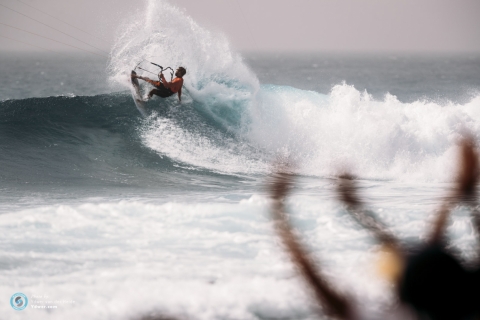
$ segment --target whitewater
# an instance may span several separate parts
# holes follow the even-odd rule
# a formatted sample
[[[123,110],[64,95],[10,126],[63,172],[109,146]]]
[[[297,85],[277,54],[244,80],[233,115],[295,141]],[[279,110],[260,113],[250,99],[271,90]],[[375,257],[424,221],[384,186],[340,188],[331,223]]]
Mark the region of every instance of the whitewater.
[[[335,196],[335,176],[347,168],[357,175],[361,193],[372,209],[402,240],[416,242],[423,240],[433,213],[451,185],[456,165],[457,142],[467,130],[480,139],[480,56],[352,56],[309,54],[239,54],[221,33],[202,27],[181,9],[164,1],[153,1],[121,23],[108,61],[75,56],[60,62],[55,56],[5,56],[1,74],[25,74],[26,86],[0,78],[0,319],[136,319],[155,313],[189,319],[313,319],[316,315],[308,292],[281,248],[269,217],[268,179],[275,161],[293,162],[299,177],[292,195],[287,201],[289,212],[304,241],[332,281],[372,312],[391,302],[392,290],[375,270],[378,249],[372,238],[355,224]],[[143,59],[187,69],[182,101],[155,98],[146,103],[146,117],[137,110],[131,95],[129,73]],[[454,247],[468,257],[474,252],[474,232],[466,209],[457,207],[448,229]],[[30,305],[57,304],[54,310],[28,308],[20,312],[12,309],[8,299],[18,291],[29,297]]]

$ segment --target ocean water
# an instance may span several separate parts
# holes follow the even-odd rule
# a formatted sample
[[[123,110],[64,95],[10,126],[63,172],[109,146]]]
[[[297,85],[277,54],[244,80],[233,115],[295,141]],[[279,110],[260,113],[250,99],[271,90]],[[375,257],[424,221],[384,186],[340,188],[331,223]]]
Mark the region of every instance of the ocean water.
[[[314,319],[315,313],[310,296],[279,244],[269,218],[268,179],[275,161],[287,159],[295,163],[298,176],[295,188],[287,203],[293,220],[308,247],[332,282],[351,295],[366,312],[379,312],[392,302],[392,288],[375,272],[377,246],[369,235],[352,221],[334,194],[336,174],[347,167],[358,176],[361,195],[400,238],[413,242],[421,242],[442,196],[449,192],[456,165],[456,143],[466,129],[480,139],[480,55],[345,55],[323,54],[240,53],[231,47],[225,36],[204,28],[169,3],[150,1],[145,12],[121,25],[109,58],[104,60],[82,55],[2,54],[0,60],[0,219],[0,319],[138,319],[153,312],[188,319]],[[182,65],[187,68],[182,104],[175,98],[149,100],[144,117],[132,100],[128,74],[143,59],[174,67]],[[475,246],[474,232],[466,209],[457,207],[448,229],[453,247],[461,250],[466,258],[472,256]],[[20,291],[29,297],[28,309],[16,312],[9,304],[11,295]],[[156,73],[155,67],[144,61],[140,66]]]

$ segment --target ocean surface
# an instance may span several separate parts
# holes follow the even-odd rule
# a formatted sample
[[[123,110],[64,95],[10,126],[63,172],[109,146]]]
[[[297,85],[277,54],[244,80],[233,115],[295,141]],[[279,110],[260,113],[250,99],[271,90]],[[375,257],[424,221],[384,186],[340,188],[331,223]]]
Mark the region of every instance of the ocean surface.
[[[349,216],[335,196],[335,176],[347,168],[357,176],[362,197],[401,239],[415,243],[423,240],[441,197],[449,191],[456,166],[456,143],[466,129],[480,139],[480,55],[414,55],[396,54],[358,55],[307,53],[238,53],[222,35],[203,28],[181,11],[163,2],[151,3],[143,14],[142,24],[128,23],[119,29],[118,38],[107,60],[82,54],[8,53],[0,54],[0,299],[0,319],[139,319],[146,314],[159,313],[187,319],[314,319],[315,313],[310,296],[279,244],[269,219],[268,180],[274,162],[287,160],[295,164],[299,176],[287,205],[303,240],[333,283],[354,297],[366,312],[379,312],[392,301],[392,288],[375,272],[378,245]],[[128,73],[137,65],[155,73],[159,71],[149,61],[172,67],[183,66],[187,69],[181,104],[175,97],[147,101],[143,115],[134,104]],[[461,250],[466,258],[472,256],[476,241],[467,210],[457,207],[448,228],[453,247]],[[16,312],[9,304],[11,295],[22,291],[29,299],[28,309]]]

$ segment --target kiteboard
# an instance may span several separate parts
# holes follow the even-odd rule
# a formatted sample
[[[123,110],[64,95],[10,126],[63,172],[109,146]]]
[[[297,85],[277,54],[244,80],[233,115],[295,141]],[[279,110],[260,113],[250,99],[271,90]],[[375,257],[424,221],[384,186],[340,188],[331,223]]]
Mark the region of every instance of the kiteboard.
[[[132,92],[132,96],[134,100],[136,106],[140,113],[145,117],[147,116],[147,112],[145,104],[145,101],[143,101],[142,96],[141,88],[137,78],[132,76],[136,76],[136,72],[132,70],[131,73]]]

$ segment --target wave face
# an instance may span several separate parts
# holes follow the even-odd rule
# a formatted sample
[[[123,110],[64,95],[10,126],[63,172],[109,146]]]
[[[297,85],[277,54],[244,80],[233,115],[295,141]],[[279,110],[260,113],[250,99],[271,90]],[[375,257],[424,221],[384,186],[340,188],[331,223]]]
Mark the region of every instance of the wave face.
[[[131,168],[144,166],[159,159],[137,142],[136,128],[139,123],[138,112],[133,108],[130,96],[124,95],[102,95],[91,97],[55,97],[5,101],[0,103],[1,123],[0,127],[2,138],[0,144],[3,156],[0,161],[3,169],[0,174],[5,181],[32,184],[58,183],[62,184],[83,183],[121,182]]]
[[[258,150],[223,126],[222,121],[217,122],[209,115],[197,110],[202,107],[191,99],[179,108],[172,100],[152,100],[146,105],[151,115],[145,119],[137,110],[130,95],[122,93],[85,97],[55,97],[0,101],[0,132],[3,138],[0,142],[2,153],[0,179],[10,183],[40,185],[51,184],[55,185],[140,186],[163,185],[175,175],[186,171],[193,175],[263,173],[268,170]]]
[[[190,97],[179,107],[174,100],[153,99],[146,105],[151,111],[149,118],[141,117],[128,94],[113,94],[88,97],[55,97],[5,101],[0,103],[1,151],[2,179],[11,182],[25,183],[149,185],[181,169],[194,174],[217,173],[231,175],[263,175],[269,172],[270,163],[277,158],[291,159],[298,164],[300,173],[311,176],[330,176],[345,166],[352,166],[361,177],[372,179],[410,180],[419,181],[448,181],[455,164],[455,143],[466,128],[480,139],[480,96],[465,104],[423,102],[403,103],[388,94],[384,100],[375,100],[365,92],[360,92],[351,86],[343,84],[334,87],[328,95],[281,86],[263,85],[252,99],[243,105],[241,120],[235,123],[237,131],[224,127],[225,118],[219,121],[201,110],[205,102],[197,102]],[[226,114],[226,119],[233,118]]]

